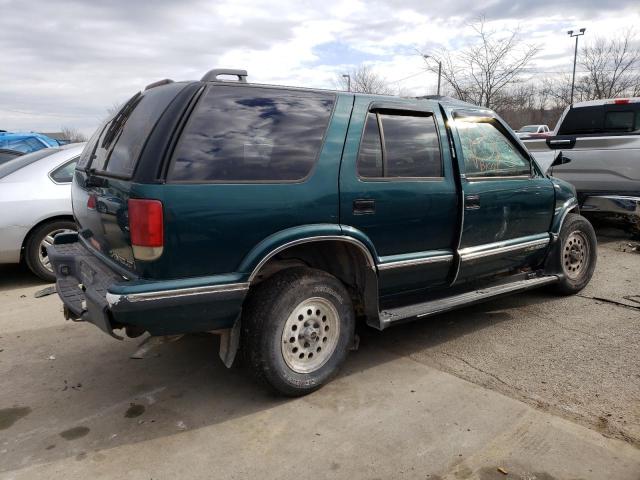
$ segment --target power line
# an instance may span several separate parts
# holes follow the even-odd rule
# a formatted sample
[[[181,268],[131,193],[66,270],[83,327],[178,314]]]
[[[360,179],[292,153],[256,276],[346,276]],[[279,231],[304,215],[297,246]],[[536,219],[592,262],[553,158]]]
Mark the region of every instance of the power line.
[[[1,106],[0,111],[3,112],[7,112],[20,114],[24,115],[35,116],[63,117],[88,117],[93,115],[91,114],[71,114],[67,113],[61,114],[63,113],[41,112],[32,112],[21,110],[6,108]]]

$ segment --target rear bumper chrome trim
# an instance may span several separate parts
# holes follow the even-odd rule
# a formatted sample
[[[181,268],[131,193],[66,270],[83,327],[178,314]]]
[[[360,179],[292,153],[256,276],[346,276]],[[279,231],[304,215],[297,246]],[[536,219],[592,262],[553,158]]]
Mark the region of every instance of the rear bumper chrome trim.
[[[107,292],[106,297],[109,306],[114,306],[122,301],[133,302],[151,301],[172,298],[176,298],[210,294],[224,294],[232,292],[240,292],[249,290],[249,283],[236,283],[232,284],[228,284],[208,286],[195,287],[148,292],[127,294],[115,294]]]

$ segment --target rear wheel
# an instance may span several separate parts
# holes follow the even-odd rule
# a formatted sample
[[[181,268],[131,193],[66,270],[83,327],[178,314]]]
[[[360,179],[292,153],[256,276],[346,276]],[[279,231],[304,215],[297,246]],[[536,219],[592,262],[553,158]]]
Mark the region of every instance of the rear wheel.
[[[55,275],[49,260],[46,248],[53,243],[54,237],[61,233],[66,233],[75,232],[77,228],[74,222],[66,220],[54,220],[45,223],[34,230],[31,234],[25,246],[25,260],[30,270],[37,276],[46,281],[51,282],[55,282]]]
[[[594,229],[588,220],[578,214],[568,214],[562,227],[559,238],[560,243],[557,253],[562,278],[560,282],[555,285],[555,290],[559,293],[567,295],[576,293],[583,289],[589,282],[595,269],[597,257],[597,241]]]
[[[276,274],[258,286],[247,301],[243,318],[243,349],[249,365],[255,375],[277,392],[290,396],[300,396],[316,390],[328,381],[337,371],[345,359],[353,340],[355,322],[352,303],[348,292],[339,280],[325,272],[308,268],[292,268]]]

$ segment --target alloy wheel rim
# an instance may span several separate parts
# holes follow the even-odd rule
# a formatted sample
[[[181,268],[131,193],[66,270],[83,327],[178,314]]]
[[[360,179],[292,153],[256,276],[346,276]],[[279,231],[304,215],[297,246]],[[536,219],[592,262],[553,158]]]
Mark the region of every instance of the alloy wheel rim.
[[[53,272],[53,269],[50,263],[47,252],[47,246],[53,245],[54,237],[61,233],[74,233],[74,231],[69,229],[57,229],[48,233],[43,239],[40,244],[38,252],[40,264],[49,272]]]
[[[574,280],[581,276],[588,267],[589,262],[590,246],[585,234],[579,231],[573,231],[568,236],[563,247],[562,258],[563,271],[568,278]]]
[[[340,333],[339,315],[334,305],[329,301],[320,297],[314,297],[303,301],[295,307],[287,319],[283,329],[281,341],[281,350],[283,358],[288,367],[295,372],[303,374],[313,372],[319,369],[329,360],[336,348]]]

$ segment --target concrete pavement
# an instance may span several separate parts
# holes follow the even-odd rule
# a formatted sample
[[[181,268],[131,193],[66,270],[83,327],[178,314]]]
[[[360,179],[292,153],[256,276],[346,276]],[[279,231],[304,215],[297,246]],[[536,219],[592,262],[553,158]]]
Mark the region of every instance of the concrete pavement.
[[[90,325],[64,322],[56,296],[33,299],[33,292],[43,287],[21,270],[3,266],[0,275],[0,379],[0,479],[104,478],[159,479],[188,478],[301,478],[540,479],[640,479],[640,452],[636,442],[640,422],[638,338],[640,316],[637,310],[588,297],[629,296],[640,268],[640,255],[619,252],[617,242],[605,240],[595,281],[581,297],[559,298],[540,292],[520,295],[383,332],[364,331],[360,349],[352,354],[338,378],[316,393],[300,399],[279,399],[266,393],[240,368],[226,370],[218,359],[216,337],[193,336],[157,348],[146,360],[129,360],[138,341],[117,342]]]

